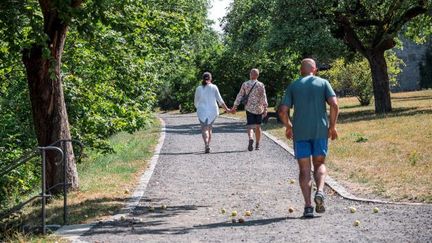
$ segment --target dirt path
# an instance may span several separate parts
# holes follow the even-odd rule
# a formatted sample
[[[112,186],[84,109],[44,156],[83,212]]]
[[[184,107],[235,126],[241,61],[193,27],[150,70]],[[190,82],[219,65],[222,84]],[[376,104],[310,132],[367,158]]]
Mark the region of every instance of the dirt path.
[[[79,239],[92,242],[275,242],[432,242],[432,205],[424,206],[405,206],[350,202],[330,193],[327,200],[327,212],[313,219],[302,219],[303,201],[297,181],[298,167],[291,155],[265,136],[260,151],[247,152],[247,140],[244,123],[219,117],[216,121],[211,149],[211,154],[203,154],[203,144],[195,115],[164,115],[167,134],[158,162],[145,194],[136,210],[124,221],[106,222],[95,227]],[[230,213],[236,209],[241,216],[247,210],[252,211],[252,217],[244,217],[246,222],[242,224],[231,222]],[[351,205],[357,209],[357,213],[349,213]],[[381,212],[374,214],[371,210],[377,206]],[[354,220],[360,220],[360,226],[353,226]],[[288,179],[296,179],[296,184],[289,184]],[[292,214],[287,211],[289,207],[296,209]],[[222,214],[220,208],[225,208],[228,213]],[[166,210],[161,209],[161,205],[168,205]]]

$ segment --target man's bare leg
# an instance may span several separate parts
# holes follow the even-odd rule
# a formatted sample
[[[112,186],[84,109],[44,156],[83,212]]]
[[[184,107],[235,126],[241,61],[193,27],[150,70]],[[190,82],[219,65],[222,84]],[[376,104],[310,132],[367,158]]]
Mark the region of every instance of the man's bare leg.
[[[318,191],[322,191],[324,190],[325,182],[325,178],[327,174],[327,170],[325,164],[325,156],[316,156],[318,157],[313,157],[314,175],[314,177],[317,188]]]
[[[249,140],[253,140],[254,138],[254,129],[252,127],[248,127],[247,130]]]
[[[305,203],[305,207],[310,207],[312,206],[311,195],[312,184],[311,175],[311,163],[310,158],[303,158],[298,160],[300,174],[299,172],[299,181]]]
[[[256,142],[257,146],[259,145],[261,137],[262,131],[262,130],[260,125],[256,125],[255,132]]]
[[[324,213],[325,211],[324,198],[325,200],[324,192],[325,178],[327,173],[325,163],[324,165],[325,160],[325,156],[316,156],[318,157],[313,157],[314,175],[315,182],[317,186],[317,191],[315,195],[314,200],[316,205],[315,209],[317,213]]]
[[[248,145],[248,150],[251,151],[253,150],[253,146],[254,134],[254,128],[252,126],[248,126],[248,136],[249,140]]]

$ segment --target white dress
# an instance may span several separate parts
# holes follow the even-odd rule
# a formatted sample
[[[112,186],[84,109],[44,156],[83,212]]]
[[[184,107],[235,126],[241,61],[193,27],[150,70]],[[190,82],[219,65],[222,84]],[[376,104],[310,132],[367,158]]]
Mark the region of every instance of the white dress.
[[[211,125],[219,114],[219,105],[225,104],[222,98],[216,85],[212,84],[208,84],[206,86],[201,85],[197,87],[195,93],[194,104],[196,108],[199,121],[204,125]]]

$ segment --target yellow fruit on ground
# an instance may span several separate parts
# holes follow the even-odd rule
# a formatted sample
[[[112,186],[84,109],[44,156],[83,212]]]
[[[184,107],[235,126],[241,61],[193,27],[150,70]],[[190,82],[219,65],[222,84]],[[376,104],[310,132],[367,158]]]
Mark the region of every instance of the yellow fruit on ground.
[[[355,207],[351,207],[349,208],[351,213],[355,213],[356,212],[356,208]]]
[[[357,220],[354,222],[354,226],[360,226],[360,222],[361,221]]]
[[[379,210],[376,206],[373,210],[374,213],[378,213],[379,211]]]
[[[237,211],[232,211],[231,216],[235,217],[236,215],[237,217]]]
[[[245,216],[251,216],[252,215],[251,211],[246,211],[245,214]]]

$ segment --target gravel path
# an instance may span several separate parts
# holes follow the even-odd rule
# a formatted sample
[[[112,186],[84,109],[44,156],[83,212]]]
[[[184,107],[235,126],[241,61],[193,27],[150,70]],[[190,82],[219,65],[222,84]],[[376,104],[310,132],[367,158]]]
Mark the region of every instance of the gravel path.
[[[352,202],[343,199],[328,190],[327,212],[312,219],[302,219],[303,201],[297,180],[298,166],[292,156],[265,136],[260,151],[247,152],[247,139],[244,123],[220,117],[216,121],[211,149],[211,154],[202,154],[204,149],[196,116],[190,115],[163,115],[166,125],[166,138],[156,167],[145,194],[136,210],[123,221],[113,221],[100,224],[82,236],[80,240],[94,242],[289,242],[432,242],[432,205],[420,206],[405,206]],[[232,223],[230,215],[233,209],[245,219],[245,223]],[[243,217],[245,210],[253,212],[251,217]],[[357,213],[351,213],[348,207],[356,207]],[[360,220],[360,226],[353,226],[355,220]],[[375,206],[381,210],[377,213],[372,212]],[[227,214],[221,214],[221,208],[226,208]],[[289,207],[295,208],[293,213],[288,212]],[[289,183],[289,179],[296,179],[294,184]],[[163,210],[162,205],[168,206]]]

